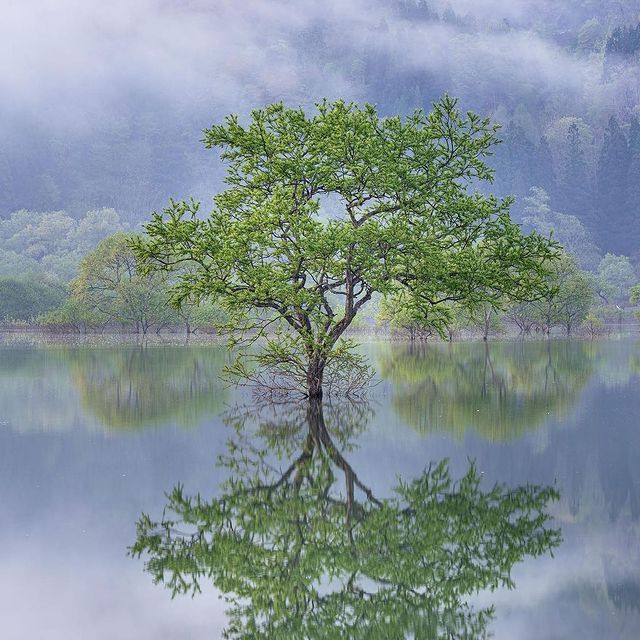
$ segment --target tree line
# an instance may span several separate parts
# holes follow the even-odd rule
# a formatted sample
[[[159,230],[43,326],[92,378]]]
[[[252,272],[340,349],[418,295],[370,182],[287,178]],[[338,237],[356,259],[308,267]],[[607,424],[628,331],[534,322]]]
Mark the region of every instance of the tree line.
[[[5,324],[22,326],[28,324],[61,331],[88,332],[121,331],[145,334],[152,331],[181,328],[188,333],[221,324],[224,316],[220,308],[213,304],[171,306],[169,293],[170,279],[159,275],[145,276],[139,273],[137,261],[130,244],[136,234],[120,231],[103,238],[94,249],[82,257],[77,264],[75,277],[66,282],[55,273],[38,272],[0,276],[0,316]]]
[[[123,331],[144,334],[169,330],[190,333],[224,326],[230,320],[224,310],[212,300],[198,304],[184,300],[179,306],[171,305],[171,288],[177,281],[175,275],[157,273],[141,274],[132,243],[141,235],[129,232],[119,231],[105,237],[90,251],[79,260],[75,277],[66,282],[55,272],[38,271],[0,275],[0,317],[5,325],[34,325],[58,331],[87,332]],[[452,340],[462,335],[476,335],[484,339],[505,334],[532,335],[549,335],[554,333],[598,335],[640,319],[640,279],[627,256],[606,254],[592,271],[581,269],[579,257],[569,251],[565,248],[546,276],[544,294],[536,300],[525,302],[496,299],[494,304],[485,301],[476,305],[448,303],[428,314],[416,307],[406,289],[388,296],[374,296],[370,309],[353,324],[352,331],[389,331],[414,341],[423,341],[439,337]],[[569,238],[581,238],[580,229],[571,229],[571,220],[564,225],[543,207],[530,214],[529,223],[543,232],[560,228],[560,236],[569,229]],[[530,198],[530,205],[540,205],[543,192],[538,191]],[[336,307],[340,310],[340,301],[335,298]]]
[[[602,258],[595,272],[584,271],[579,266],[576,257],[564,251],[558,260],[551,265],[545,284],[544,292],[538,299],[530,301],[516,301],[502,300],[500,307],[485,303],[471,308],[459,305],[449,305],[445,310],[447,320],[442,328],[427,315],[417,316],[403,296],[381,300],[375,317],[376,323],[413,341],[424,341],[438,336],[451,340],[462,335],[481,337],[485,340],[501,335],[548,336],[554,334],[595,336],[634,330],[640,320],[640,287],[637,274],[627,257],[607,254]]]
[[[453,339],[461,330],[480,330],[485,340],[506,325],[525,335],[534,332],[549,335],[560,327],[570,336],[583,324],[593,336],[614,318],[621,326],[637,303],[637,274],[628,256],[602,253],[577,215],[553,210],[549,194],[542,186],[532,188],[523,202],[523,229],[509,218],[510,198],[501,199],[468,189],[491,181],[495,173],[485,161],[498,145],[496,126],[470,112],[463,116],[455,99],[445,95],[429,114],[418,109],[409,117],[380,117],[373,105],[322,101],[313,117],[279,103],[252,112],[250,125],[244,128],[235,114],[205,132],[205,146],[222,148],[222,160],[228,162],[227,189],[216,196],[209,218],[202,218],[197,201],[171,201],[162,213],[155,213],[142,233],[128,232],[114,210],[91,211],[78,221],[64,212],[34,213],[20,211],[0,223],[0,247],[4,260],[0,317],[7,322],[30,322],[63,330],[156,332],[183,326],[187,332],[217,325],[250,336],[287,330],[263,355],[280,371],[286,359],[289,374],[314,353],[338,354],[346,330],[378,326],[407,332],[412,341],[436,334]],[[579,128],[573,122],[567,130],[579,138]]]

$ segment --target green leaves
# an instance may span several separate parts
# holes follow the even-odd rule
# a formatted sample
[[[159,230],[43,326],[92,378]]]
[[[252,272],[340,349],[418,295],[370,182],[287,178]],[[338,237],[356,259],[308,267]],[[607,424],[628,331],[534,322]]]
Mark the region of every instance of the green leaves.
[[[138,260],[131,246],[138,242],[136,235],[119,232],[102,240],[95,250],[85,256],[80,264],[79,275],[71,284],[73,307],[62,310],[61,319],[73,312],[75,307],[82,309],[83,322],[100,324],[121,323],[135,326],[145,334],[152,325],[160,326],[178,321],[176,314],[168,304],[165,281],[161,275],[142,275],[138,269]]]

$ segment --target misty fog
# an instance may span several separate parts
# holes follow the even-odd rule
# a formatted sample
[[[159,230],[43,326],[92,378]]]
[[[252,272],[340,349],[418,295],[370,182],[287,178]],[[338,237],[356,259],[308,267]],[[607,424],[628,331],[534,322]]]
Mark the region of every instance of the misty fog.
[[[144,0],[103,3],[75,0],[11,0],[4,6],[0,37],[0,217],[21,209],[43,211],[66,210],[76,217],[102,207],[112,207],[134,224],[146,218],[151,210],[161,208],[169,196],[208,199],[221,187],[222,170],[215,156],[200,145],[202,129],[231,112],[246,116],[251,109],[276,101],[308,107],[324,97],[373,102],[383,114],[404,114],[429,105],[445,92],[460,98],[462,106],[490,116],[501,125],[504,144],[494,160],[497,193],[524,198],[533,186],[545,187],[554,209],[566,214],[565,172],[566,118],[574,118],[585,131],[582,151],[587,159],[586,180],[598,182],[598,161],[610,116],[615,116],[627,137],[640,101],[640,83],[636,51],[621,54],[611,50],[610,39],[616,27],[631,27],[639,21],[640,3],[633,1],[611,3],[571,0],[565,2],[376,0],[314,2],[279,0],[261,2]],[[544,136],[552,156],[547,178],[531,175],[532,159]],[[615,238],[604,240],[603,251],[632,253]],[[600,229],[583,215],[581,219],[597,237]],[[640,236],[640,223],[633,221],[632,233]],[[604,216],[623,215],[618,206]]]

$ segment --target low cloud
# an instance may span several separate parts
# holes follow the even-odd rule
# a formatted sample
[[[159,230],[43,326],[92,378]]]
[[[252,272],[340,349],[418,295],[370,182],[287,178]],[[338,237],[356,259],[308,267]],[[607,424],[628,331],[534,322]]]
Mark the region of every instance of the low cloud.
[[[182,108],[212,111],[227,110],[281,98],[291,102],[309,103],[325,95],[360,99],[362,87],[345,72],[345,59],[362,57],[371,46],[391,57],[398,73],[427,71],[446,72],[453,78],[452,90],[462,94],[470,83],[525,83],[538,87],[562,85],[577,93],[590,72],[588,63],[575,61],[559,48],[528,31],[466,33],[443,23],[410,23],[402,19],[392,3],[331,0],[321,5],[310,0],[258,0],[206,2],[202,0],[113,0],[107,3],[88,0],[11,0],[4,9],[0,32],[0,85],[5,112],[75,126],[110,110],[124,100],[149,100]],[[520,16],[532,10],[532,1],[458,0],[452,4],[456,12]],[[328,47],[336,52],[335,64],[313,65],[315,43],[306,38],[314,27],[321,27]]]

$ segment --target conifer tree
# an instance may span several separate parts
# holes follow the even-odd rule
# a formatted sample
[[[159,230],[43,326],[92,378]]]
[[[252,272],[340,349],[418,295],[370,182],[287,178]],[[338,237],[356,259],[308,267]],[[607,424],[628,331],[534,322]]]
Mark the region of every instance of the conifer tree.
[[[611,251],[619,253],[628,253],[629,245],[627,238],[628,230],[624,225],[626,197],[630,155],[627,140],[616,118],[612,116],[605,131],[604,141],[600,155],[597,172],[597,186],[596,203],[597,207],[596,234],[600,241],[601,247],[606,251]]]
[[[532,159],[535,149],[520,125],[511,122],[505,141],[508,151],[508,171],[510,179],[510,191],[513,195],[522,196],[526,194],[531,186],[532,174]]]
[[[563,175],[558,186],[558,206],[564,212],[577,217],[592,231],[594,227],[591,181],[589,180],[586,159],[577,124],[571,123],[567,133],[567,160]]]
[[[640,122],[634,117],[631,122],[629,141],[629,152],[630,160],[625,197],[625,203],[624,212],[625,214],[624,225],[627,231],[626,235],[627,245],[625,253],[629,255],[637,254],[640,250]]]
[[[556,179],[551,151],[547,138],[542,136],[535,151],[534,160],[531,166],[531,180],[534,185],[544,188],[549,193],[555,193],[556,189]]]

